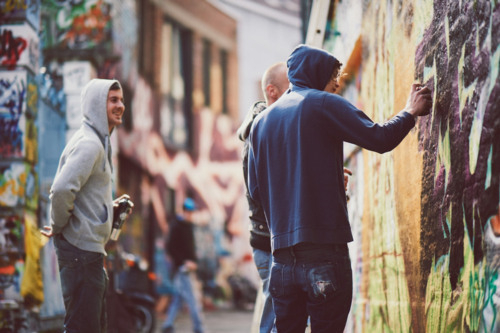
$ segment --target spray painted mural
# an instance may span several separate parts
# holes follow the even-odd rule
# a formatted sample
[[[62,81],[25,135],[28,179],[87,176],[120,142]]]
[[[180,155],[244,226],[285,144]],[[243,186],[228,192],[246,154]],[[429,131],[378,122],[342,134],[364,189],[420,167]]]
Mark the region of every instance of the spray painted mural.
[[[45,12],[49,13],[49,17],[43,22],[45,34],[43,43],[45,47],[55,47],[71,49],[89,49],[108,44],[111,40],[111,4],[106,1],[100,0],[42,0],[42,5]]]
[[[413,1],[363,2],[363,25],[361,36],[363,43],[360,96],[361,106],[375,121],[383,122],[404,107],[412,81],[424,82],[433,92],[434,104],[431,116],[420,118],[416,127],[393,153],[381,155],[364,151],[363,206],[357,205],[351,221],[354,230],[360,230],[356,254],[351,251],[358,276],[355,284],[360,286],[354,298],[349,327],[352,331],[367,332],[497,332],[500,328],[500,273],[500,82],[500,5],[498,1],[464,1],[439,0],[435,1]],[[336,25],[339,34],[347,33],[342,25]]]
[[[28,22],[34,27],[39,27],[40,12],[41,6],[40,0],[6,0],[1,2],[0,9],[0,21],[7,22],[18,21],[18,22],[26,20]]]
[[[198,214],[200,220],[215,223],[212,227],[222,233],[226,228],[231,234],[240,234],[243,228],[241,224],[242,218],[246,213],[243,183],[240,154],[241,145],[234,133],[236,125],[226,116],[217,116],[211,111],[207,109],[200,111],[195,117],[195,127],[193,131],[197,134],[199,150],[196,160],[186,151],[171,153],[166,148],[159,133],[152,130],[154,126],[152,108],[153,98],[151,90],[144,80],[139,80],[136,86],[132,107],[135,119],[133,131],[128,133],[120,128],[119,137],[119,146],[120,152],[134,159],[158,184],[159,178],[165,189],[172,188],[178,191],[179,203],[188,192],[194,195],[201,206],[201,210]],[[152,187],[143,182],[142,189],[148,192],[140,194],[142,198],[151,198],[157,221],[161,230],[166,233],[168,228],[166,208],[157,187]]]
[[[31,255],[26,253],[26,246],[31,244],[25,240],[26,223],[35,223],[38,204],[38,177],[37,173],[38,151],[37,137],[38,133],[36,122],[38,110],[38,90],[35,78],[38,69],[39,53],[38,23],[40,14],[40,0],[21,0],[19,1],[1,1],[0,6],[0,86],[0,290],[2,309],[6,308],[4,304],[20,300],[25,296],[31,297],[32,293],[27,291],[23,282],[23,276],[31,280],[32,274],[25,274],[27,261],[33,263]],[[8,329],[10,324],[8,311],[3,310],[0,316],[0,329]]]
[[[32,78],[26,71],[20,70],[0,73],[0,156],[4,158],[14,158],[25,157],[30,161],[34,162],[37,158],[37,130],[34,122],[37,110],[37,88]]]
[[[163,246],[168,236],[170,223],[181,210],[181,205],[186,195],[194,198],[198,208],[193,218],[196,224],[195,233],[199,263],[206,275],[211,277],[204,286],[204,301],[223,296],[211,293],[216,285],[229,291],[228,276],[236,272],[245,276],[255,282],[258,277],[252,264],[248,259],[251,255],[247,229],[247,214],[248,206],[244,194],[244,186],[240,153],[242,146],[235,134],[236,124],[227,115],[217,115],[209,109],[200,109],[193,115],[193,130],[195,141],[196,153],[182,150],[174,151],[166,147],[159,131],[155,131],[154,112],[154,97],[151,89],[145,80],[139,79],[133,89],[134,93],[131,107],[134,119],[132,132],[119,127],[118,137],[119,149],[121,156],[127,156],[128,162],[120,164],[120,180],[121,191],[126,191],[138,201],[134,210],[141,214],[135,215],[127,224],[121,241],[129,251],[146,255],[151,251],[147,245],[154,242],[157,252],[164,253]],[[155,230],[153,235],[149,230]]]
[[[431,116],[420,122],[420,143],[425,153],[422,180],[422,229],[421,242],[428,250],[422,258],[422,271],[429,274],[426,287],[427,330],[434,331],[445,329],[463,331],[477,331],[482,323],[485,331],[496,331],[500,326],[497,318],[500,308],[496,291],[500,285],[498,260],[499,228],[495,220],[500,212],[500,50],[500,5],[494,1],[457,2],[453,1],[435,1],[433,9],[434,15],[416,52],[416,75],[434,91],[434,108]]]

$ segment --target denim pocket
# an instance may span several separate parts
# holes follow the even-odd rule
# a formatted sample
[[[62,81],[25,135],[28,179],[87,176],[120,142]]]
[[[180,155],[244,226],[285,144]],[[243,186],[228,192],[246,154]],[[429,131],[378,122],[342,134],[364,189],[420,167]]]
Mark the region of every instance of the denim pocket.
[[[334,267],[333,263],[326,263],[318,265],[309,268],[306,273],[307,277],[307,281],[309,297],[314,298],[325,299],[334,294],[339,288],[338,281]]]
[[[269,278],[270,270],[270,263],[272,259],[270,253],[262,250],[254,249],[253,252],[253,258],[261,280],[264,280]]]
[[[78,266],[79,262],[79,257],[77,249],[72,245],[61,235],[56,235],[54,241],[57,257],[58,262],[60,270],[63,268],[74,268]]]
[[[283,265],[279,263],[273,262],[271,270],[271,273],[269,285],[269,291],[272,297],[275,298],[280,297],[284,295],[284,288],[283,273],[284,267]]]

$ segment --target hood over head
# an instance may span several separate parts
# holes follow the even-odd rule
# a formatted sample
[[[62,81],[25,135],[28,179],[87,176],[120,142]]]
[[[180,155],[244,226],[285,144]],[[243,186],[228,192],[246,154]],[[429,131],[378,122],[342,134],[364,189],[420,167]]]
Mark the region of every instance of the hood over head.
[[[311,88],[319,90],[323,90],[331,78],[335,64],[339,62],[333,55],[324,50],[306,45],[302,44],[295,48],[287,60],[288,72],[288,77],[291,84],[296,87]]]
[[[116,81],[119,85],[119,81],[115,80],[101,79],[92,79],[83,89],[81,96],[83,118],[83,122],[93,128],[97,133],[103,142],[104,145],[106,136],[109,136],[109,130],[107,112],[107,99],[110,88]]]

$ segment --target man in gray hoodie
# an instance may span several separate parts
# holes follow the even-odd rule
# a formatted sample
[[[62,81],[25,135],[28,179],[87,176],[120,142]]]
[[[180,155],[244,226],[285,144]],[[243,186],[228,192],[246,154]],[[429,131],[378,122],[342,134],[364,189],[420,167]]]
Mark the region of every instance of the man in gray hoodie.
[[[98,333],[106,331],[105,294],[107,283],[107,276],[103,266],[105,246],[111,234],[114,202],[112,198],[112,171],[111,150],[109,137],[115,126],[121,124],[124,111],[123,92],[120,83],[116,80],[93,79],[84,88],[81,95],[83,119],[80,129],[75,133],[66,146],[61,156],[57,172],[50,192],[51,204],[51,226],[46,226],[42,232],[47,237],[53,237],[58,259],[62,290],[66,311],[64,323],[65,332],[91,332]]]

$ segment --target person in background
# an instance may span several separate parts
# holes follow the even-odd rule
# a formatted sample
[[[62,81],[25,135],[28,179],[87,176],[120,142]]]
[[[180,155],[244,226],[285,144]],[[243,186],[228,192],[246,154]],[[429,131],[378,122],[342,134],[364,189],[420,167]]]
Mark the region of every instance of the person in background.
[[[113,201],[112,196],[112,171],[111,148],[109,138],[115,126],[120,125],[125,108],[123,100],[123,92],[118,80],[93,79],[82,90],[82,103],[83,121],[81,127],[72,137],[63,151],[50,193],[51,205],[51,225],[43,227],[42,234],[48,237],[54,236],[54,240],[58,261],[62,290],[66,312],[64,320],[64,331],[69,333],[106,332],[107,324],[105,298],[108,279],[102,263],[106,254],[105,246],[109,239],[112,230],[113,208],[123,196]]]
[[[167,315],[162,327],[162,333],[170,333],[174,332],[174,322],[180,309],[185,301],[189,308],[191,319],[193,323],[195,333],[203,333],[204,331],[201,313],[201,308],[195,296],[191,279],[190,273],[195,272],[197,268],[192,216],[196,208],[194,200],[190,198],[186,198],[183,204],[183,213],[174,223],[171,228],[166,248],[168,254],[171,258],[173,265],[173,269],[174,275],[173,279],[174,291],[170,305],[167,310]]]
[[[415,125],[416,118],[428,114],[432,106],[431,90],[419,84],[413,84],[406,107],[391,119],[382,124],[375,123],[365,114],[335,92],[338,88],[342,64],[331,54],[321,49],[299,44],[287,59],[288,75],[291,87],[281,98],[255,118],[249,137],[248,190],[251,198],[262,205],[270,229],[273,258],[269,288],[273,301],[276,328],[279,333],[304,332],[309,315],[312,333],[343,332],[352,301],[352,273],[347,243],[353,240],[348,219],[343,162],[343,142],[349,142],[370,150],[383,153],[394,149]]]
[[[269,291],[269,279],[272,259],[270,235],[263,209],[260,204],[252,199],[249,195],[247,189],[247,196],[250,212],[250,244],[253,250],[253,258],[262,282],[262,306],[255,305],[255,316],[259,316],[260,324],[259,333],[265,333],[271,332],[274,324],[274,312],[272,306],[272,301]],[[254,118],[266,108],[274,103],[289,87],[286,64],[282,61],[269,67],[263,75],[261,84],[263,93],[265,98],[265,102],[260,101],[255,103],[249,110],[245,119],[239,128],[237,134],[240,140],[244,142],[243,155],[243,173],[245,180],[245,184],[247,184],[248,156],[248,137]]]

